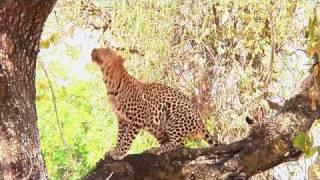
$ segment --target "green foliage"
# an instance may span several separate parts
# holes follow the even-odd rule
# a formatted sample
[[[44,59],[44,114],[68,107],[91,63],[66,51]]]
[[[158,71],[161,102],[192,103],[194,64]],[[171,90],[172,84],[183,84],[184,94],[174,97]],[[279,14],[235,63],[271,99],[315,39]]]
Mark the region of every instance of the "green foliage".
[[[61,34],[58,32],[54,32],[56,33],[53,33],[46,39],[40,41],[40,48],[48,49],[49,48],[51,44],[57,43],[61,38]]]
[[[298,148],[303,152],[304,152],[307,158],[309,158],[313,156],[316,152],[320,152],[320,147],[313,147],[313,140],[312,136],[308,133],[306,133],[300,132],[295,138],[293,142],[294,147]]]
[[[293,146],[300,149],[302,151],[306,154],[306,157],[311,157],[316,152],[312,147],[313,143],[313,139],[311,137],[309,133],[299,133],[295,138],[293,142]]]
[[[308,39],[308,43],[307,52],[308,56],[312,58],[316,61],[320,60],[319,59],[320,53],[320,29],[318,21],[317,12],[315,7],[313,13],[313,18],[309,18],[308,26],[306,30],[306,36]]]
[[[157,81],[163,79],[159,75],[164,67],[162,62],[169,58],[170,42],[171,30],[173,22],[173,17],[179,1],[162,1],[152,0],[150,1],[134,1],[130,3],[126,3],[125,1],[110,1],[110,8],[116,11],[112,11],[112,20],[113,18],[111,32],[115,40],[122,45],[126,52],[130,62],[127,62],[130,71],[138,75],[138,77],[147,80]],[[138,51],[144,56],[128,52],[133,49]],[[150,73],[150,68],[156,72]],[[106,38],[106,41],[111,40]],[[109,36],[105,37],[109,38]]]
[[[105,109],[102,100],[92,99],[91,94],[96,90],[92,90],[88,87],[99,87],[95,89],[103,92],[103,88],[98,85],[87,82],[86,83],[75,80],[69,85],[62,85],[54,81],[53,86],[56,97],[56,102],[58,109],[63,136],[68,144],[65,146],[60,136],[52,103],[52,99],[47,82],[41,74],[41,69],[38,69],[38,77],[39,77],[37,85],[38,92],[37,95],[37,107],[39,119],[39,124],[40,134],[43,151],[50,177],[54,179],[77,179],[93,166],[95,162],[106,151],[105,140],[106,134],[111,140],[115,134],[115,124],[112,120],[112,116],[104,111],[97,112],[96,107]],[[64,67],[55,67],[52,63],[49,70],[58,72]],[[50,77],[55,79],[55,76]]]

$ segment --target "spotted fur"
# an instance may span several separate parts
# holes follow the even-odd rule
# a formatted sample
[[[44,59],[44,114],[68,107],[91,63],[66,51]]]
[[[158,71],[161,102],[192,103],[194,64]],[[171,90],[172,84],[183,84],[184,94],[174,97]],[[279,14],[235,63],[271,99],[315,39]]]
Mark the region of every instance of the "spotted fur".
[[[113,159],[119,160],[124,158],[132,142],[141,130],[146,130],[156,137],[161,147],[150,150],[151,153],[158,155],[181,147],[186,138],[204,138],[209,144],[213,144],[213,138],[206,129],[201,119],[199,111],[195,108],[190,99],[178,90],[159,83],[146,83],[139,80],[128,74],[123,65],[124,59],[116,52],[107,48],[101,48],[92,50],[92,59],[100,68],[103,75],[103,79],[107,89],[108,98],[112,105],[112,108],[117,117],[119,129],[117,144],[115,149],[110,154]]]

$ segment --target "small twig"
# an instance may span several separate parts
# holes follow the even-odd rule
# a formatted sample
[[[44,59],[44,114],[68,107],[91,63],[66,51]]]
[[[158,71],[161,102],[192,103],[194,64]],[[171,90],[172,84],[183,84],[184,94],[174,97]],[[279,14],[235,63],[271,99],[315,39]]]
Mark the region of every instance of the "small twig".
[[[52,97],[53,101],[54,109],[55,111],[56,121],[58,128],[60,136],[61,139],[63,143],[66,150],[68,149],[68,145],[65,139],[64,138],[61,126],[61,122],[59,118],[58,113],[56,102],[56,99],[52,84],[51,83],[49,76],[42,62],[38,61],[43,70],[48,81]]]
[[[275,19],[273,15],[274,15],[274,10],[273,1],[272,3],[270,11],[269,9],[270,23],[270,29],[271,39],[270,37],[271,41],[271,55],[269,68],[269,72],[268,76],[266,80],[266,81],[267,86],[270,82],[272,77],[273,72],[273,68],[275,61],[275,38],[276,40],[275,35],[274,29],[275,23]]]
[[[60,22],[59,22],[56,10],[52,11],[54,12],[55,18],[56,21],[59,26],[60,26]]]
[[[209,54],[211,56],[212,60],[215,60],[216,59],[214,55],[209,48],[204,42],[202,42],[200,43],[204,46],[202,47],[205,47],[205,49]]]
[[[290,56],[294,54],[298,55],[297,54],[297,51],[299,51],[305,54],[307,53],[307,51],[303,49],[298,49],[300,48],[294,50],[289,54],[288,55]],[[309,65],[313,65],[311,64],[306,64]]]
[[[63,135],[63,132],[61,126],[61,122],[59,118],[58,113],[56,102],[56,99],[52,84],[51,83],[49,76],[42,62],[40,61],[38,61],[43,70],[48,81],[52,97],[53,101],[54,108],[56,117],[56,123],[57,123],[60,136],[61,140],[63,143],[65,150],[69,155],[69,157],[72,163],[73,169],[75,166],[75,162],[73,160],[72,156],[72,152],[71,152],[69,147]]]
[[[217,7],[215,7],[220,5],[218,3],[214,3],[212,6],[212,9],[214,17],[214,22],[216,26],[216,28],[219,32],[220,30],[220,26],[219,22],[220,22],[217,12]]]

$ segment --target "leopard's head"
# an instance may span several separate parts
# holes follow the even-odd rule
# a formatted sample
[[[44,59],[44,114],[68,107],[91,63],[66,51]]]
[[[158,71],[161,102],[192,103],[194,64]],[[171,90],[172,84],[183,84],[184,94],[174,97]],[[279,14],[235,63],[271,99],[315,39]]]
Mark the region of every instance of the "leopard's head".
[[[123,64],[123,59],[117,52],[112,50],[113,49],[107,48],[95,48],[97,49],[93,49],[91,54],[93,62],[100,66],[105,66],[103,65],[110,64],[119,63]]]
[[[120,79],[127,75],[127,71],[125,69],[123,64],[124,62],[124,58],[117,52],[109,48],[96,48],[98,49],[93,49],[91,54],[92,58],[92,61],[98,65],[105,76],[107,78],[108,82],[113,82],[117,83]]]

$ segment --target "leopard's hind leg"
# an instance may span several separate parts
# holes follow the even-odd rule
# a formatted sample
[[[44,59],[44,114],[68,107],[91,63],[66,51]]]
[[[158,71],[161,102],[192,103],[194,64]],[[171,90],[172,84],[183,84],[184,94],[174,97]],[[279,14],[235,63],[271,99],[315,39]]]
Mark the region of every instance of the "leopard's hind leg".
[[[159,155],[173,150],[181,148],[183,145],[184,136],[183,132],[178,132],[176,128],[169,128],[166,132],[167,136],[168,134],[167,138],[161,139],[160,142],[160,147],[149,150],[150,153],[157,155]]]

